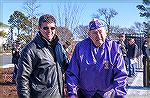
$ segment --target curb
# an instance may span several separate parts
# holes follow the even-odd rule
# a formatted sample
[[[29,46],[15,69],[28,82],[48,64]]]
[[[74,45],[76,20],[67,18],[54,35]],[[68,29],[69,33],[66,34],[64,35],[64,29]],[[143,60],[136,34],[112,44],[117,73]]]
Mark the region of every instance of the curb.
[[[11,53],[0,53],[0,55],[11,55]]]
[[[7,68],[14,67],[14,64],[5,64],[7,65],[0,66],[0,68]]]

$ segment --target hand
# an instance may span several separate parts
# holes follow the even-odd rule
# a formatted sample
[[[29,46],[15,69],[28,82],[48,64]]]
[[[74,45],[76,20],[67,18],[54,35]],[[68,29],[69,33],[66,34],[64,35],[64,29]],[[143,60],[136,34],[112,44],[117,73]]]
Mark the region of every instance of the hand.
[[[149,45],[145,44],[144,46],[147,47]]]

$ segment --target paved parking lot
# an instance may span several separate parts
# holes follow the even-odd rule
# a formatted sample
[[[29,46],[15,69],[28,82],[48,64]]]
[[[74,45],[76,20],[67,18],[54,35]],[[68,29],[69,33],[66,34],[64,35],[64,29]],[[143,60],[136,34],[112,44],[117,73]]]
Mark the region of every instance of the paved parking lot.
[[[11,53],[1,53],[0,56],[0,66],[8,64],[12,64],[11,63],[12,56]]]

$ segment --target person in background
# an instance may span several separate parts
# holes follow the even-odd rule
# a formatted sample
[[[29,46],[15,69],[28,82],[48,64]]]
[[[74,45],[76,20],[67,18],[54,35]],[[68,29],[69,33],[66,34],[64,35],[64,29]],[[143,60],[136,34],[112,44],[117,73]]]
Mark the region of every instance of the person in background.
[[[125,43],[125,38],[126,40],[125,35],[126,34],[122,33],[120,34],[119,35],[119,41],[116,42],[118,43],[120,47],[125,61],[126,68],[126,70],[128,65],[127,60],[127,47]]]
[[[70,54],[69,53],[69,46],[72,44],[68,41],[66,41],[63,46],[66,52],[68,59],[69,57]]]
[[[107,38],[106,31],[104,25],[101,21],[97,19],[93,19],[89,24],[89,30],[88,35],[90,36],[86,39],[78,43],[75,47],[75,49],[72,57],[67,70],[66,73],[66,77],[67,93],[69,97],[70,98],[76,98],[74,97],[83,98],[125,98],[126,92],[127,73],[123,56],[120,48],[118,44],[114,41],[112,41]]]
[[[138,48],[137,44],[136,44],[134,39],[132,38],[130,39],[129,39],[127,48],[128,52],[127,50],[128,65],[129,65],[128,72],[129,70],[128,76],[131,77],[136,75],[136,65],[137,59],[136,61],[136,56],[138,52]]]
[[[150,42],[150,34],[146,36],[146,39],[142,45],[143,58],[143,64],[145,67],[146,63],[147,55],[146,50],[148,46],[148,42]]]
[[[14,82],[16,82],[16,78],[18,66],[18,60],[20,56],[20,51],[21,47],[20,49],[20,43],[16,43],[16,44],[12,49],[12,64],[14,64],[14,68],[13,73],[12,82],[16,83]]]
[[[63,78],[63,74],[67,68],[68,64],[68,62],[65,51],[63,47],[60,43],[57,35],[56,34],[56,20],[52,15],[46,14],[47,15],[42,15],[39,19],[39,31],[36,35],[34,39],[23,48],[21,52],[18,64],[17,85],[17,91],[19,98],[64,98],[64,93]]]
[[[143,58],[143,85],[146,86],[147,86],[146,81],[147,76],[146,78],[147,70],[146,72],[147,69],[146,64],[148,56],[147,51],[148,53],[147,49],[150,48],[150,47],[147,46],[150,46],[150,34],[149,34],[145,36],[146,40],[144,42],[142,46]]]

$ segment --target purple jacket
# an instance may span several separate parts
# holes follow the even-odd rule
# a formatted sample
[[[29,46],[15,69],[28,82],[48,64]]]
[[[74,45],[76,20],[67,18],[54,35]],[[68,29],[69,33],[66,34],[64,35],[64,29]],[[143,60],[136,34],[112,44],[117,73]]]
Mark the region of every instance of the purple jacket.
[[[127,74],[124,61],[121,50],[116,42],[111,41],[108,39],[107,38],[105,42],[100,48],[96,48],[94,44],[92,42],[90,38],[88,38],[78,43],[75,48],[73,55],[66,73],[66,78],[68,94],[70,96],[75,94],[76,96],[77,92],[77,89],[80,88],[82,92],[86,95],[86,98],[90,98],[97,92],[102,96],[105,98],[109,98],[113,91],[115,92],[115,98],[123,98],[126,94],[126,90]]]

